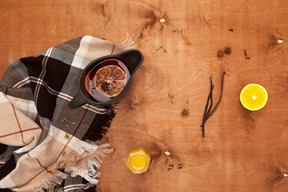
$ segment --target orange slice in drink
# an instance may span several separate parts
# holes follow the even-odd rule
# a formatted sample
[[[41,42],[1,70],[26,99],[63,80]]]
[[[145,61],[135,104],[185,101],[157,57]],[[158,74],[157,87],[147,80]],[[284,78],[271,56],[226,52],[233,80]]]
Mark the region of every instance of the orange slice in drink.
[[[114,97],[118,95],[122,90],[124,88],[127,81],[126,75],[123,69],[116,65],[108,65],[101,68],[96,72],[95,85],[96,88],[98,92],[107,97]]]
[[[240,94],[240,99],[242,106],[251,111],[255,111],[259,110],[263,108],[267,102],[268,98],[268,94],[265,88],[262,86],[258,84],[247,84],[242,90]]]

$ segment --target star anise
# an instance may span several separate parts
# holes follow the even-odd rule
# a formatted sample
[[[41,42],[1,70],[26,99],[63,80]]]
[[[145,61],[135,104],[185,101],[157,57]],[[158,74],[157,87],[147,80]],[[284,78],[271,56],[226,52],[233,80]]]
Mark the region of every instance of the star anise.
[[[185,108],[181,111],[181,116],[184,117],[188,117],[189,115],[189,109]]]
[[[224,51],[220,50],[217,52],[217,57],[219,58],[223,58],[225,54]]]
[[[232,51],[231,48],[232,47],[227,47],[229,46],[225,47],[224,53],[227,55],[230,55]]]

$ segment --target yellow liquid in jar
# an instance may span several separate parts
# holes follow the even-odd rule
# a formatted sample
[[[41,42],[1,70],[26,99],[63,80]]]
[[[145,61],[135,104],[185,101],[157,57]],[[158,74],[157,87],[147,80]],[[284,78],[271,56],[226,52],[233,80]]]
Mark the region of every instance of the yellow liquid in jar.
[[[133,169],[141,171],[141,169],[142,169],[146,166],[147,162],[146,164],[146,159],[141,155],[136,155],[132,157],[131,156],[130,163],[132,169],[133,167]]]
[[[139,174],[147,171],[150,163],[150,156],[148,152],[142,147],[140,147],[138,148],[132,149],[129,154],[128,159],[126,164],[129,169],[130,169],[132,173],[137,174]]]

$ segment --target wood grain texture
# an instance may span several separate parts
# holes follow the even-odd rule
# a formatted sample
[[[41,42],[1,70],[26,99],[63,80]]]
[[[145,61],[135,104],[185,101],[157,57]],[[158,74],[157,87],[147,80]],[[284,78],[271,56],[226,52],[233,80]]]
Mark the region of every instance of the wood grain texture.
[[[133,78],[133,82],[127,95],[121,102],[115,118],[106,137],[116,151],[107,156],[101,168],[101,178],[97,186],[99,191],[145,192],[149,191],[238,192],[256,191],[267,192],[284,192],[288,190],[288,178],[283,178],[283,173],[288,171],[288,128],[288,62],[287,58],[288,26],[288,0],[241,0],[237,1],[219,0],[165,0],[120,1],[114,0],[79,0],[71,1],[1,0],[0,15],[0,59],[0,78],[10,63],[19,58],[38,54],[49,47],[86,34],[105,38],[113,42],[122,42],[128,32],[144,55],[144,62]],[[259,112],[249,112],[242,107],[239,100],[240,91],[247,83],[259,83],[267,89],[269,96],[268,104]],[[143,146],[151,153],[152,160],[148,173],[134,176],[125,166],[130,148]],[[223,98],[217,110],[206,124],[206,138],[202,138],[200,125],[209,90],[209,79],[211,75],[215,86],[213,96],[216,103],[220,93],[221,83],[221,75],[224,70],[228,73],[225,77]],[[232,47],[232,54],[221,59],[217,58],[217,51],[226,46]],[[188,108],[191,114],[186,118],[180,115],[182,108]],[[173,105],[168,98],[168,92],[175,95]],[[167,53],[162,50],[155,51],[162,43]],[[171,151],[171,155],[166,157],[163,153],[166,149]],[[278,37],[286,41],[282,44],[277,43]],[[161,17],[166,19],[165,23],[158,22]],[[245,49],[250,60],[245,59],[244,50]],[[169,171],[169,164],[175,166]],[[178,164],[182,164],[182,169],[178,169]]]

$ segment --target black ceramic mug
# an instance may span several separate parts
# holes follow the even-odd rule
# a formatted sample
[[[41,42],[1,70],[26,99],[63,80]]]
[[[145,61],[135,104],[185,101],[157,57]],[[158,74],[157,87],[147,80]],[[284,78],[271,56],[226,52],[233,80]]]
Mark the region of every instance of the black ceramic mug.
[[[96,59],[87,65],[83,70],[79,78],[78,83],[78,87],[79,91],[68,104],[71,109],[77,108],[87,103],[95,104],[97,106],[103,106],[115,103],[119,101],[134,74],[143,62],[143,55],[139,50],[135,49],[131,49],[114,55],[110,55],[106,56]],[[115,65],[119,68],[125,73],[126,77],[125,85],[120,92],[116,95],[112,97],[104,96],[100,93],[97,92],[95,87],[87,88],[88,81],[92,81],[89,83],[93,84],[95,80],[97,71],[104,67],[111,65]]]

